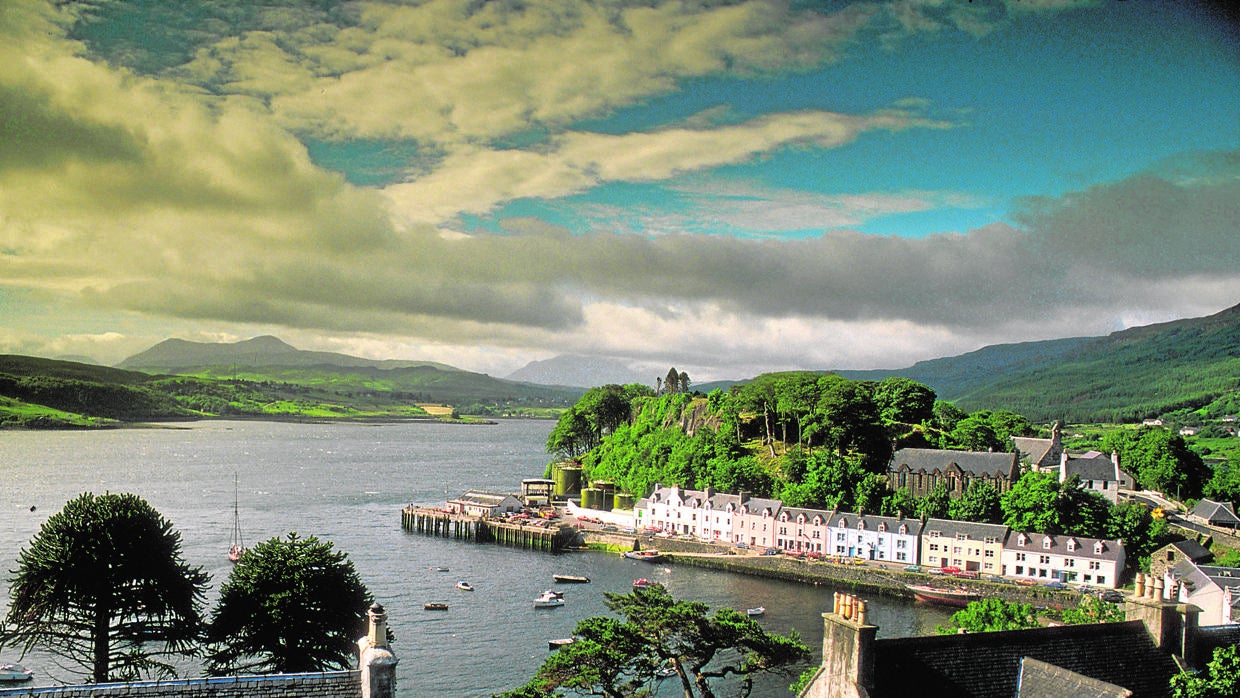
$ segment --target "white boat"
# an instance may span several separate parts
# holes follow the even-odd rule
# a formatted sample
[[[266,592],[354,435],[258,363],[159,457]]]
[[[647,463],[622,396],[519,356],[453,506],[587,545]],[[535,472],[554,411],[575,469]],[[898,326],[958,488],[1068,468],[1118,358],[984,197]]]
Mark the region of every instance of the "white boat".
[[[558,574],[553,574],[553,580],[558,583],[589,583],[590,581],[589,577],[585,576]]]
[[[563,595],[557,592],[547,591],[542,594],[534,600],[534,608],[554,608],[564,605]]]
[[[433,566],[429,567],[430,571],[439,572],[446,572],[450,571],[448,567],[442,566]]]
[[[474,587],[466,581],[459,581],[455,586],[457,589],[465,591],[474,591]]]
[[[234,502],[234,515],[233,528],[230,545],[228,552],[228,558],[231,562],[236,563],[245,551],[239,519],[239,488],[237,475],[235,473],[234,478],[234,487],[235,491]]]
[[[636,589],[645,589],[660,586],[660,584],[645,578],[639,578],[633,582],[633,587]]]
[[[666,557],[657,550],[649,550],[627,551],[621,554],[624,558],[648,562],[656,562],[664,560]]]
[[[0,665],[0,682],[11,683],[22,682],[31,680],[34,672],[18,664],[5,663]]]
[[[746,615],[750,617],[755,617],[764,615],[766,610],[765,606],[759,606],[746,609]]]

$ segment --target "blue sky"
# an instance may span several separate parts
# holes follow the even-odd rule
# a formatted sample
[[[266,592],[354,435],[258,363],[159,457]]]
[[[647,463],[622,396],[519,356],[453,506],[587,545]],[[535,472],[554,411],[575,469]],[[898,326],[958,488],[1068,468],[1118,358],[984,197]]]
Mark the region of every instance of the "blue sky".
[[[462,0],[272,3],[116,0],[74,4],[11,0],[0,11],[0,155],[0,351],[117,361],[167,337],[226,341],[270,333],[301,347],[387,358],[424,358],[500,375],[561,352],[618,357],[650,371],[673,364],[701,380],[750,376],[765,370],[894,367],[995,343],[1100,334],[1130,326],[1213,312],[1240,302],[1240,62],[1234,13],[1208,3],[1103,0],[683,3],[561,0],[476,5]]]

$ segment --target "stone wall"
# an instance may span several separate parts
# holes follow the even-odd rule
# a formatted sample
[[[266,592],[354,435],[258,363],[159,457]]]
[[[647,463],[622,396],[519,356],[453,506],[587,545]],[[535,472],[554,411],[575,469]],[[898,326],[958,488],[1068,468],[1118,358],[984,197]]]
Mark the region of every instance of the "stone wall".
[[[14,688],[0,690],[0,697],[19,696],[38,696],[42,698],[107,698],[124,696],[128,698],[361,698],[360,671],[339,671],[335,672],[203,678],[88,685]]]

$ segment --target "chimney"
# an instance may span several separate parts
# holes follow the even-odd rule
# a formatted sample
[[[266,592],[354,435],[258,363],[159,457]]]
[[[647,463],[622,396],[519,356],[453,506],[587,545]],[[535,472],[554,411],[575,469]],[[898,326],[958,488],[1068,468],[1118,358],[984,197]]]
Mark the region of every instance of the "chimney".
[[[874,691],[874,648],[877,626],[867,624],[867,609],[864,601],[852,595],[836,592],[831,612],[822,614],[824,621],[824,638],[822,667],[813,681],[801,695],[807,698],[855,698],[868,695]]]
[[[748,500],[749,502],[750,494],[743,490],[738,490],[738,499],[740,504],[745,504]]]
[[[367,635],[358,640],[359,652],[359,666],[361,677],[361,698],[395,698],[396,665],[398,661],[387,642],[387,615],[382,605],[376,602],[368,610],[369,623]]]
[[[1125,601],[1125,619],[1141,621],[1154,644],[1182,660],[1188,667],[1199,668],[1196,651],[1200,608],[1190,604],[1180,604],[1162,599],[1163,584],[1162,579],[1147,575],[1138,578],[1136,593]],[[1143,581],[1145,595],[1140,595]]]

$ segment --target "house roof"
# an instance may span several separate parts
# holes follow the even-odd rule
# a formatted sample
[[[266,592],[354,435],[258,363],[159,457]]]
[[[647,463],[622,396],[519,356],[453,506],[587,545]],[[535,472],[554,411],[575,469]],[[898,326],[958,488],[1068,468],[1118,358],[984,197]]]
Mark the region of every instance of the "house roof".
[[[1221,588],[1224,587],[1240,590],[1240,568],[1211,566],[1207,565],[1198,565],[1198,569],[1215,584]]]
[[[864,521],[868,530],[877,530],[880,524],[885,524],[887,532],[898,532],[901,525],[907,526],[907,535],[918,535],[923,527],[920,519],[912,518],[903,518],[857,514],[840,511],[830,513],[829,525],[839,528],[839,522],[843,518],[845,528],[856,528],[858,521]]]
[[[942,472],[954,465],[964,473],[972,476],[995,475],[1010,477],[1015,473],[1018,461],[1018,453],[958,451],[932,449],[904,448],[897,451],[893,456],[890,470],[895,471],[905,467],[912,471],[932,472],[936,470]]]
[[[1124,554],[1124,548],[1119,541],[1097,539],[1068,535],[1053,535],[1037,533],[1012,531],[1004,544],[1004,550],[1012,550],[1099,560],[1118,561]],[[1021,535],[1028,537],[1024,546],[1020,545]],[[1075,550],[1069,550],[1069,541],[1075,541]],[[1044,546],[1048,538],[1051,544],[1049,548]],[[1100,552],[1095,553],[1099,544]]]
[[[1183,556],[1195,562],[1200,562],[1209,560],[1213,558],[1213,554],[1196,541],[1190,539],[1186,539],[1169,543],[1166,547],[1172,547],[1179,551]]]
[[[1102,681],[1029,657],[1024,657],[1021,661],[1017,685],[1017,698],[1062,698],[1067,695],[1076,698],[1125,698],[1133,694],[1130,690],[1117,685]]]
[[[1017,694],[1022,658],[1033,658],[1067,671],[1130,689],[1134,696],[1167,696],[1169,679],[1180,670],[1171,656],[1158,648],[1140,620],[1117,623],[1051,627],[1023,630],[956,635],[880,639],[875,641],[875,675],[873,696],[955,696],[979,698],[1010,698]]]
[[[1064,460],[1061,477],[1066,478],[1075,474],[1082,480],[1107,481],[1118,481],[1119,477],[1115,463],[1108,457],[1095,451],[1076,456],[1070,456]]]
[[[1058,465],[1062,448],[1061,443],[1053,439],[1049,439],[1026,437],[1012,437],[1011,439],[1019,455],[1021,460],[1040,467],[1053,466]]]
[[[453,502],[486,506],[495,506],[501,504],[513,495],[480,491],[468,491]]]
[[[957,539],[960,535],[965,535],[967,539],[983,541],[988,538],[995,538],[999,542],[1003,542],[1008,532],[1008,527],[1000,524],[991,524],[957,521],[943,519],[927,518],[922,529],[923,535],[929,535],[937,532],[940,537]]]
[[[1229,503],[1221,503],[1206,499],[1202,499],[1190,512],[1190,516],[1196,516],[1212,523],[1240,524],[1240,519],[1234,512]]]

